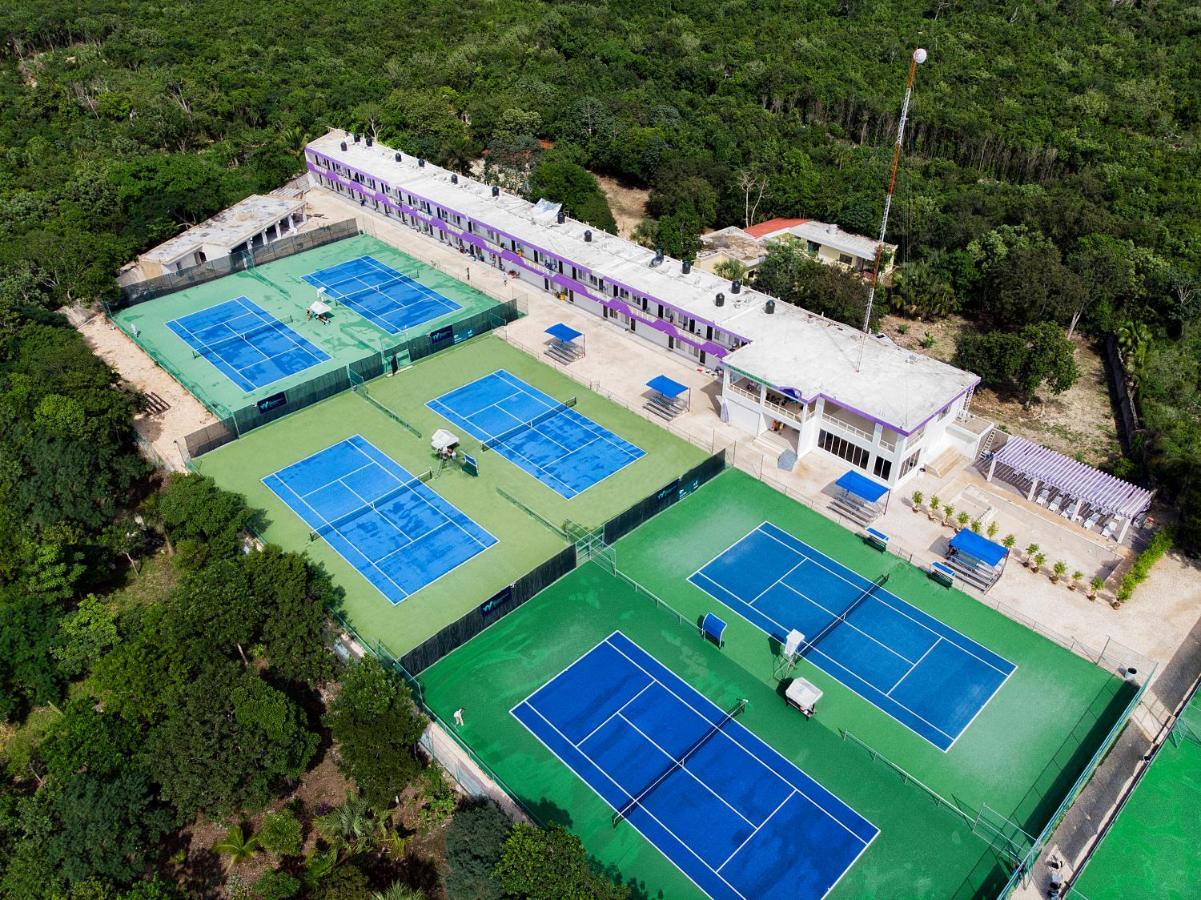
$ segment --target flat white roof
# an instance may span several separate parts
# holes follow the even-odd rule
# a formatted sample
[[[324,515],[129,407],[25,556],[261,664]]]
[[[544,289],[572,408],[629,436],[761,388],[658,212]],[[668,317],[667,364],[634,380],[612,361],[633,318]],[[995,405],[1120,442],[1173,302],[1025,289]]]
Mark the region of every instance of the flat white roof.
[[[305,201],[301,198],[287,199],[275,196],[252,195],[214,216],[142,254],[139,259],[168,264],[203,246],[220,247],[227,252],[292,213],[303,208]]]
[[[753,343],[726,357],[748,374],[779,387],[822,384],[824,394],[837,402],[906,430],[922,422],[919,410],[939,411],[979,380],[976,376],[922,356],[920,366],[907,362],[912,353],[873,338],[861,372],[856,373],[847,342],[857,344],[858,332],[777,300],[773,315],[764,312],[769,296],[745,286],[733,295],[730,282],[695,267],[685,275],[680,261],[668,257],[652,268],[653,251],[570,218],[559,225],[553,213],[540,213],[534,204],[504,191],[493,198],[491,186],[462,175],[452,184],[450,172],[428,162],[420,168],[416,158],[377,143],[368,147],[364,138],[355,144],[348,132],[334,130],[308,144],[310,149],[351,168],[502,231],[526,245],[544,250],[592,271],[596,275],[657,300]],[[897,378],[897,372],[923,371],[923,378]],[[715,297],[724,293],[724,306],[717,307]],[[834,328],[841,328],[840,337],[831,337]],[[871,366],[884,370],[877,376]]]

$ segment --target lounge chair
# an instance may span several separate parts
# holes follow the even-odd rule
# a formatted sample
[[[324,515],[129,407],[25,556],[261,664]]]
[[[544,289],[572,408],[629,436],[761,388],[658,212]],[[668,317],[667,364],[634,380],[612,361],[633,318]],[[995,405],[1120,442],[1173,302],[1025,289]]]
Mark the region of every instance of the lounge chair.
[[[1106,538],[1112,538],[1117,528],[1117,517],[1111,516],[1106,523],[1102,531],[1102,536]]]
[[[1064,494],[1058,492],[1055,497],[1051,501],[1048,507],[1049,512],[1059,512],[1061,506],[1066,498]]]
[[[1102,515],[1100,511],[1094,510],[1089,515],[1083,524],[1084,529],[1091,530],[1098,522]]]
[[[1050,491],[1049,488],[1043,488],[1038,494],[1035,502],[1039,505],[1045,506],[1050,495]]]

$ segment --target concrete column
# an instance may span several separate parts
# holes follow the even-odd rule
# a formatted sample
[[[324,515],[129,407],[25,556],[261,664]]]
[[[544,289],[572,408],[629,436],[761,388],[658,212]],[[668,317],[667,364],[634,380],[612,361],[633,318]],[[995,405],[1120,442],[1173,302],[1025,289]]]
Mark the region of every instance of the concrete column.
[[[1033,478],[1032,484],[1027,494],[1026,498],[1028,501],[1033,502],[1039,483],[1039,480]]]
[[[1131,518],[1124,518],[1117,537],[1117,540],[1120,544],[1124,539],[1131,523]]]
[[[990,461],[988,472],[986,477],[986,481],[991,482],[993,478],[995,470],[996,464],[996,459],[995,454]]]
[[[873,449],[878,448],[880,444],[883,430],[883,426],[877,421],[873,426],[872,445]]]

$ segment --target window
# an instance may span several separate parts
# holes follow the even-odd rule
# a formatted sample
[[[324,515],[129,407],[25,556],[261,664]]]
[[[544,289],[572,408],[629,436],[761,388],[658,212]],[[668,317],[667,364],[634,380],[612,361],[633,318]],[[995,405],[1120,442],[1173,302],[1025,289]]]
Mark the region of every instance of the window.
[[[815,256],[819,253],[820,246],[817,242],[810,240],[806,242],[806,248],[808,253]]]
[[[844,265],[849,266],[853,265],[853,260],[851,256],[847,254],[839,253],[839,262]]]
[[[918,463],[921,452],[921,448],[915,451],[901,464],[898,478],[904,478]]]
[[[839,436],[831,434],[823,429],[819,433],[819,439],[818,443],[821,448],[845,460],[862,469],[866,469],[871,454],[869,451]]]
[[[873,469],[875,476],[886,482],[888,481],[891,471],[892,462],[881,456],[877,456],[874,463]]]

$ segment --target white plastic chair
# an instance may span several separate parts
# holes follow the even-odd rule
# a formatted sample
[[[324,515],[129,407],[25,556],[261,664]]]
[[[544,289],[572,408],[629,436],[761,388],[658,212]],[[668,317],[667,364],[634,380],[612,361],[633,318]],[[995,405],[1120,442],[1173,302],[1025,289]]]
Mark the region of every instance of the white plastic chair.
[[[1101,511],[1093,510],[1084,522],[1083,527],[1088,530],[1092,530],[1093,528],[1101,518]]]
[[[1045,506],[1050,494],[1050,489],[1044,487],[1038,495],[1035,502],[1039,505]]]
[[[1051,501],[1048,507],[1049,512],[1058,512],[1065,499],[1065,495],[1061,493],[1057,493],[1055,497]]]

